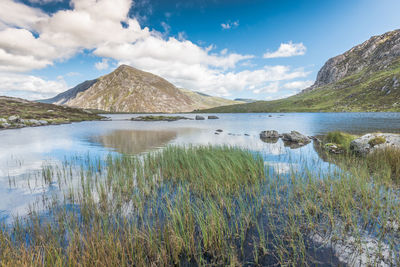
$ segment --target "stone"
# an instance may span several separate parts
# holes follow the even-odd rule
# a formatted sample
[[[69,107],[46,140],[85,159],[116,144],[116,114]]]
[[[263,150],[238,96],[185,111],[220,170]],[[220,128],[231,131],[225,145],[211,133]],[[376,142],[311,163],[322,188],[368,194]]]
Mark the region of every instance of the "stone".
[[[284,140],[284,145],[289,147],[292,149],[294,149],[299,148],[306,145],[311,142],[310,138],[296,131],[292,131],[289,133],[283,133],[282,138],[283,142]]]
[[[263,131],[260,133],[260,137],[261,139],[272,138],[279,138],[279,133],[275,130],[266,130],[268,131]]]
[[[5,129],[10,127],[11,125],[9,123],[5,122],[1,123],[0,124],[0,129]]]
[[[223,132],[223,130],[221,129],[217,129],[216,132]]]
[[[40,125],[48,125],[48,121],[44,120],[39,120]]]
[[[209,117],[208,115],[208,119],[218,119],[220,118],[214,115],[210,115]]]
[[[384,133],[368,133],[354,140],[350,144],[350,150],[357,154],[361,156],[365,156],[372,152],[389,147],[398,148],[400,149],[400,134]],[[375,144],[373,140],[377,140],[377,136],[379,138],[384,138],[385,142],[383,143]]]
[[[197,115],[196,114],[195,120],[205,120],[205,118],[203,116]]]
[[[12,123],[16,123],[20,122],[20,117],[17,115],[12,115],[14,116],[10,116],[8,119],[8,121]]]
[[[37,120],[35,119],[29,119],[28,122],[33,126],[38,126],[42,124]]]
[[[3,118],[0,118],[0,123],[7,123],[7,120]]]

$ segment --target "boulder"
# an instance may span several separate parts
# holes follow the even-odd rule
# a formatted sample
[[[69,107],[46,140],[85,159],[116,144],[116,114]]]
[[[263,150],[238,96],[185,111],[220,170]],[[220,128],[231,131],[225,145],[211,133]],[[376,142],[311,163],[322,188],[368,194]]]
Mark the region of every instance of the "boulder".
[[[217,129],[216,132],[223,132],[223,130],[221,129]]]
[[[14,116],[10,116],[8,119],[8,121],[12,123],[16,123],[20,122],[20,117],[17,115],[12,115]]]
[[[374,151],[385,148],[389,147],[398,148],[400,149],[400,134],[384,133],[370,133],[362,136],[354,140],[350,144],[350,150],[359,155],[365,156]]]
[[[28,120],[28,122],[33,126],[38,126],[42,124],[37,120],[33,119],[32,119]]]
[[[3,118],[0,118],[0,124],[5,123],[7,123],[7,120]]]
[[[214,115],[210,115],[209,117],[208,115],[208,119],[218,119],[220,118]]]
[[[0,124],[0,129],[5,129],[10,127],[11,125],[9,123],[5,122],[1,123]]]
[[[195,119],[198,120],[204,120],[206,119],[202,116],[198,115],[196,115]]]
[[[48,121],[44,120],[39,120],[40,125],[48,125]]]
[[[260,138],[262,139],[266,139],[270,138],[272,139],[279,138],[279,133],[277,131],[273,130],[269,130],[265,131],[262,131],[260,134]]]
[[[289,133],[283,133],[282,138],[282,139],[284,142],[285,146],[289,146],[291,148],[298,148],[307,144],[311,142],[310,138],[296,131],[292,131]]]

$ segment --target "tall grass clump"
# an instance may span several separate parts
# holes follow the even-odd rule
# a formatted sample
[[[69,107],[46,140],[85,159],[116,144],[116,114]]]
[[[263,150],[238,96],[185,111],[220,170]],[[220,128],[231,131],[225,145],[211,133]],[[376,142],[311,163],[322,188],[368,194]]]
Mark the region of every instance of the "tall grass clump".
[[[388,173],[394,182],[398,184],[400,183],[400,149],[391,147],[376,150],[368,155],[367,154],[366,160],[368,168],[374,173],[382,173],[379,175],[385,175],[381,172]]]
[[[357,137],[358,136],[339,131],[332,131],[334,132],[329,132],[325,137],[325,142],[328,143],[332,143],[337,145],[342,149],[347,152],[351,151],[350,150],[350,142],[357,138]]]

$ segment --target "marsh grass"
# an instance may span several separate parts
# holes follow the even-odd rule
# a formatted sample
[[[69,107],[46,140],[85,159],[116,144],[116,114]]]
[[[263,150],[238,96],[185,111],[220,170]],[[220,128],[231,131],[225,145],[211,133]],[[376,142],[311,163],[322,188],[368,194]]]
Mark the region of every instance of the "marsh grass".
[[[300,172],[294,170],[286,175],[280,175],[264,165],[264,161],[259,154],[233,147],[172,147],[142,156],[110,156],[102,163],[89,159],[81,169],[73,171],[69,163],[65,163],[61,169],[43,171],[43,180],[52,182],[57,181],[64,194],[44,197],[40,200],[47,208],[43,211],[32,205],[29,216],[16,219],[12,225],[4,225],[0,234],[0,265],[37,266],[199,266],[282,265],[291,266],[308,265],[339,264],[332,251],[314,243],[311,237],[316,233],[322,236],[329,236],[329,242],[335,242],[350,235],[361,241],[364,230],[372,235],[383,245],[389,245],[390,263],[395,264],[399,262],[399,232],[387,226],[400,221],[398,193],[378,180],[372,180],[368,171],[353,170],[317,176],[306,170]],[[371,258],[371,262],[376,261],[377,252]]]
[[[324,142],[327,143],[332,143],[337,145],[346,152],[350,152],[350,142],[357,138],[357,136],[343,132],[337,131],[332,131],[334,132],[329,132],[324,138]]]

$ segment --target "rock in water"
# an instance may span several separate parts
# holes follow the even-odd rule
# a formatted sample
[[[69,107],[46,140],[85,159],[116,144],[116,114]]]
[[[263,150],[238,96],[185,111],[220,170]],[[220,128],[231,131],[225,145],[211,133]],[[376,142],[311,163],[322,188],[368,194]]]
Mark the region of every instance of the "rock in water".
[[[260,134],[260,138],[264,139],[267,138],[279,138],[279,133],[275,130],[268,130],[266,131],[262,131]]]
[[[208,119],[218,119],[220,118],[214,115],[210,115],[209,117],[208,115]]]
[[[285,145],[290,147],[291,148],[298,148],[307,144],[311,142],[311,140],[306,136],[296,131],[291,131],[291,133],[284,133],[282,136],[282,140],[283,140]]]
[[[350,143],[350,150],[354,152],[359,155],[364,156],[374,151],[385,148],[389,147],[398,148],[400,149],[400,135],[396,134],[388,133],[369,133],[358,138],[354,140]]]
[[[206,119],[202,116],[198,115],[196,115],[195,119],[198,120],[204,120]]]

